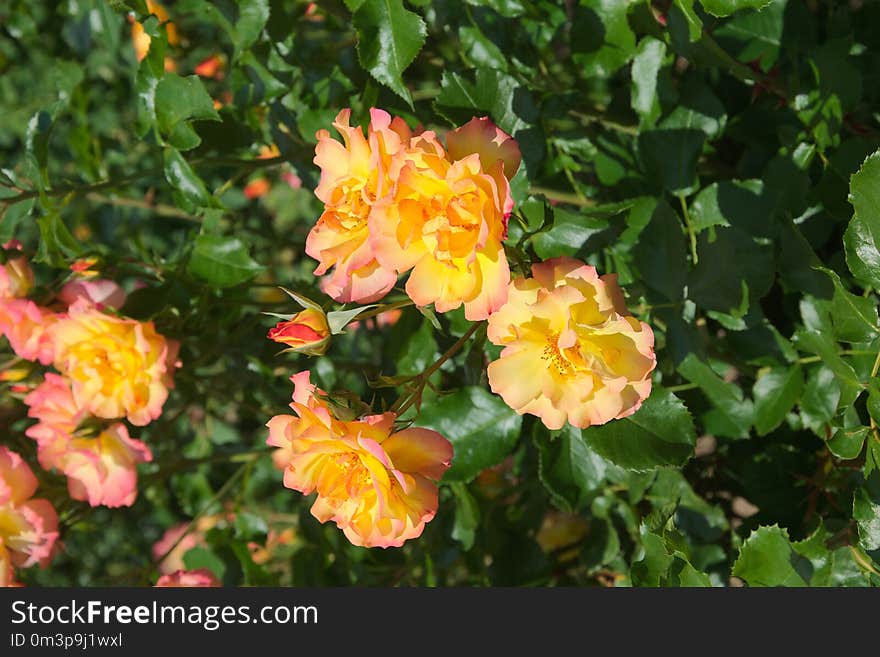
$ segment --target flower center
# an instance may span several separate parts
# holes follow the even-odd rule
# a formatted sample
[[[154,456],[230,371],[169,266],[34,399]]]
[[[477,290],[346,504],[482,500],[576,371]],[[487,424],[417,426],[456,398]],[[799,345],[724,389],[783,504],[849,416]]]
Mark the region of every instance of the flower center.
[[[346,452],[336,457],[336,463],[341,470],[342,476],[346,478],[347,482],[346,488],[351,491],[360,489],[364,487],[372,485],[373,481],[372,475],[362,462],[358,455],[353,452]]]
[[[559,332],[549,334],[546,346],[544,347],[541,358],[547,363],[550,368],[555,370],[559,375],[566,375],[571,373],[573,368],[571,363],[562,353],[558,346]]]

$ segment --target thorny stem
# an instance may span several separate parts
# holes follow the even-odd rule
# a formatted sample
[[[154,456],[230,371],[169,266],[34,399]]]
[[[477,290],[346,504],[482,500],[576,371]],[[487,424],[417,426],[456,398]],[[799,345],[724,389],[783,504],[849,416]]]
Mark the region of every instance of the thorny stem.
[[[464,345],[481,327],[485,326],[485,322],[475,322],[470,327],[460,338],[429,367],[423,372],[415,378],[416,387],[404,394],[389,408],[389,412],[393,412],[400,416],[407,410],[419,399],[424,386],[432,374],[438,370],[441,366],[461,349]]]
[[[629,135],[638,135],[638,125],[628,125],[617,122],[601,114],[590,114],[582,111],[570,110],[568,114],[588,124],[591,123],[597,123],[606,128]]]
[[[842,356],[847,355],[873,355],[877,352],[866,350],[842,350],[837,353]],[[801,364],[805,364],[819,362],[823,360],[821,356],[810,356],[798,359],[796,362]],[[872,375],[873,376],[877,375],[875,371]]]
[[[248,463],[262,455],[268,455],[271,451],[267,448],[259,448],[261,449],[224,454],[216,454],[202,458],[186,458],[178,459],[165,463],[157,463],[162,474],[170,474],[189,467],[195,467],[203,464],[216,463]]]
[[[862,567],[875,575],[880,576],[880,571],[878,571],[862,553],[859,549],[851,545],[850,544],[849,548],[855,561]]]
[[[18,195],[0,199],[0,204],[9,205],[43,195],[54,197],[69,195],[85,195],[103,190],[121,187],[147,177],[158,175],[162,173],[162,168],[153,168],[120,178],[107,180],[85,185],[77,186],[64,185],[41,191],[37,190],[25,191]],[[274,166],[284,163],[288,160],[283,155],[271,158],[238,159],[232,158],[198,159],[191,162],[192,166],[212,167],[227,166],[236,166],[251,170]]]
[[[107,196],[94,192],[90,192],[85,195],[86,199],[101,204],[105,204],[120,207],[126,207],[150,210],[154,215],[175,218],[195,223],[200,223],[201,219],[197,217],[170,205],[152,203],[146,200]]]
[[[724,62],[731,74],[742,82],[747,82],[759,85],[780,98],[787,99],[785,91],[769,78],[757,73],[751,68],[736,59],[725,50],[705,29],[700,41],[706,50]]]

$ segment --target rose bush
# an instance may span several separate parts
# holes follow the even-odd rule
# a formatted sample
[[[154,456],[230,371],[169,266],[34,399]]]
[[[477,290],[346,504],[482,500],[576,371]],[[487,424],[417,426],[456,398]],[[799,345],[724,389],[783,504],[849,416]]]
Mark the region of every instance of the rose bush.
[[[0,547],[0,585],[288,585],[875,586],[880,584],[880,335],[880,148],[877,3],[777,0],[412,1],[150,0],[37,1],[0,7]]]

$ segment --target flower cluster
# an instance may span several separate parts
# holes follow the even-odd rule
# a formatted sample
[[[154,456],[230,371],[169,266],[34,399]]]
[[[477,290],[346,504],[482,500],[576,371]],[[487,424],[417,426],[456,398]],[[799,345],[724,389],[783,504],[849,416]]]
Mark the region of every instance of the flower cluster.
[[[320,263],[314,273],[319,276],[333,270],[322,282],[324,291],[339,302],[370,302],[382,298],[395,284],[399,274],[411,271],[405,290],[418,306],[433,304],[440,313],[463,306],[468,320],[484,319],[504,302],[510,274],[502,246],[513,205],[509,181],[519,167],[521,159],[517,143],[486,118],[475,119],[447,135],[445,148],[431,130],[415,133],[400,119],[373,108],[367,134],[350,125],[350,109],[341,111],[333,124],[345,142],[334,141],[327,130],[318,131],[315,162],[321,169],[321,179],[315,192],[325,209],[307,238],[306,252]]]
[[[513,206],[509,181],[522,163],[518,143],[483,116],[447,133],[444,146],[433,131],[412,131],[402,120],[372,108],[366,133],[350,124],[350,110],[341,111],[333,124],[344,140],[340,143],[325,130],[318,131],[315,162],[322,172],[316,194],[325,207],[307,239],[306,252],[320,263],[314,273],[323,277],[322,289],[336,301],[365,303],[379,300],[396,284],[399,275],[409,272],[405,290],[413,303],[443,312],[463,307],[466,320],[488,320],[487,337],[504,350],[487,368],[490,387],[517,413],[537,415],[549,429],[561,429],[566,422],[582,429],[634,414],[651,391],[651,374],[656,364],[652,329],[629,314],[615,275],[599,276],[594,267],[567,257],[533,264],[531,276],[512,280],[503,244]],[[397,546],[418,535],[437,510],[437,482],[451,461],[451,446],[442,436],[426,429],[408,428],[394,433],[395,412],[347,420],[338,418],[305,372],[294,376],[294,415],[275,416],[268,424],[277,465],[285,470],[284,485],[304,493],[318,492],[311,513],[322,522],[333,519],[353,544],[366,546]],[[332,320],[343,312],[326,314],[318,304],[291,293],[306,309],[277,324],[267,336],[301,354],[322,355],[329,349]],[[396,308],[393,304],[369,313],[369,317]]]
[[[159,417],[173,381],[172,377],[177,361],[177,343],[158,334],[151,322],[140,322],[120,315],[117,309],[124,303],[126,294],[117,283],[97,277],[93,262],[78,261],[71,266],[74,274],[49,305],[39,305],[27,296],[33,288],[33,274],[18,243],[4,245],[12,254],[0,272],[0,330],[19,359],[53,365],[57,372],[47,371],[37,385],[18,384],[18,390],[29,392],[24,398],[29,417],[38,421],[24,432],[36,442],[38,461],[43,468],[57,470],[67,477],[69,496],[95,506],[131,506],[137,495],[137,464],[153,460],[147,445],[131,437],[124,420],[140,427]]]
[[[276,464],[284,469],[284,485],[305,494],[318,493],[310,512],[322,523],[332,519],[354,545],[369,547],[401,546],[406,540],[420,536],[425,526],[436,514],[438,499],[437,483],[451,463],[452,445],[441,435],[428,429],[412,428],[394,431],[395,414],[390,412],[343,421],[333,412],[323,392],[310,383],[308,371],[293,375],[294,391],[291,407],[296,415],[279,415],[270,419],[268,444],[277,448],[274,456]]]

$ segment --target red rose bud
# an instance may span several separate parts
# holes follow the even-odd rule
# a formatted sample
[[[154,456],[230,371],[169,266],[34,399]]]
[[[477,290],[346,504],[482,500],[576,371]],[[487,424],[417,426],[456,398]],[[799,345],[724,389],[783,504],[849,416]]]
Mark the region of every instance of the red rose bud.
[[[292,351],[309,355],[323,355],[329,346],[330,338],[330,330],[325,314],[319,310],[308,308],[298,313],[288,320],[280,322],[270,330],[267,337],[272,340],[285,345]]]

